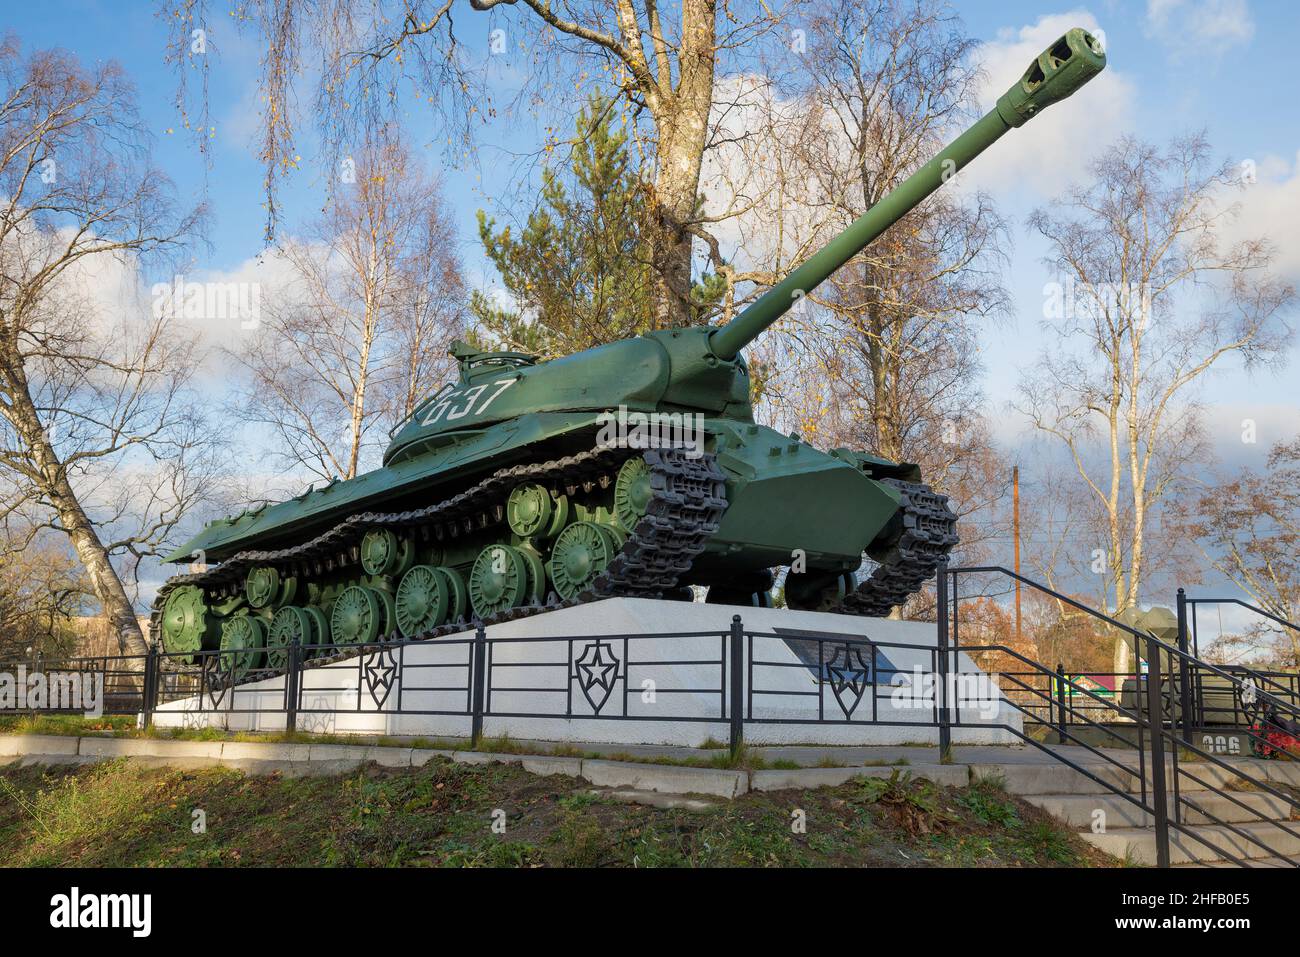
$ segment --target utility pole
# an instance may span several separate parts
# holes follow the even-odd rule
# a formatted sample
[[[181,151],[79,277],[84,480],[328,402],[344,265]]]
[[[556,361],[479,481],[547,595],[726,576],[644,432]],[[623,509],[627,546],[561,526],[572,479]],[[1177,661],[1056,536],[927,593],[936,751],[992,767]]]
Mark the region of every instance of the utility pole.
[[[1013,527],[1014,549],[1014,570],[1017,576],[1021,573],[1020,550],[1019,470],[1018,465],[1013,467]],[[1018,645],[1021,639],[1021,583],[1018,577],[1015,581],[1015,634]]]

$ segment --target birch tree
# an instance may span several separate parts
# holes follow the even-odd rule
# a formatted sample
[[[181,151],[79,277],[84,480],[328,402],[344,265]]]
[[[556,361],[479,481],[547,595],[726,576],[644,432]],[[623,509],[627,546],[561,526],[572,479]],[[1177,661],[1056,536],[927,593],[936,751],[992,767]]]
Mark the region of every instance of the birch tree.
[[[928,481],[951,493],[963,516],[992,509],[1008,479],[982,416],[978,346],[982,325],[1007,313],[1009,299],[1000,279],[1008,241],[1005,224],[986,195],[958,192],[955,183],[936,193],[859,254],[818,290],[813,290],[757,349],[776,371],[767,386],[773,412],[816,443],[867,448],[889,459],[922,463]],[[751,116],[725,148],[731,159],[721,173],[728,192],[738,194],[744,263],[738,261],[732,278],[760,289],[770,286],[896,188],[973,119],[980,73],[971,58],[975,44],[951,9],[933,0],[871,0],[823,4],[803,10],[801,47],[772,59],[770,87],[754,90],[747,101]],[[963,526],[963,546],[972,550],[987,533],[987,522]]]
[[[958,196],[951,187],[935,195],[860,254],[818,294],[832,320],[828,333],[811,340],[838,387],[837,403],[856,419],[868,422],[872,449],[893,460],[916,454],[916,443],[964,428],[973,410],[977,320],[1006,310],[1007,298],[999,277],[1006,241],[1005,226],[985,195]],[[974,43],[948,8],[928,0],[874,0],[828,4],[811,17],[808,43],[815,54],[804,57],[805,81],[796,89],[799,97],[819,118],[818,135],[799,142],[798,174],[811,180],[813,194],[825,202],[817,246],[883,199],[971,119],[978,73],[970,60]]]
[[[108,306],[93,295],[116,269],[130,278],[136,269],[180,251],[199,223],[203,211],[176,208],[168,179],[150,164],[130,82],[114,62],[87,67],[63,51],[37,51],[24,58],[15,40],[0,43],[0,417],[0,468],[6,480],[7,508],[27,511],[35,529],[50,528],[67,537],[124,652],[143,654],[146,645],[118,561],[127,569],[158,550],[205,490],[202,449],[206,440],[201,409],[189,387],[196,360],[190,336],[176,334],[166,317],[152,315],[145,301]]]
[[[1105,531],[1093,569],[1108,576],[1110,609],[1118,613],[1138,603],[1148,570],[1147,537],[1165,499],[1184,482],[1189,467],[1200,455],[1196,385],[1231,355],[1248,367],[1278,359],[1289,334],[1286,319],[1295,291],[1269,274],[1271,251],[1263,240],[1228,241],[1225,228],[1235,217],[1232,166],[1214,164],[1203,136],[1176,139],[1163,149],[1127,137],[1109,149],[1093,164],[1093,179],[1033,215],[1031,225],[1049,242],[1053,279],[1045,288],[1044,326],[1053,342],[1021,383],[1018,407],[1040,431],[1055,438],[1068,453],[1081,483],[1103,512]],[[1126,662],[1116,661],[1116,670],[1129,670]]]
[[[1190,539],[1196,543],[1205,559],[1254,603],[1268,613],[1293,623],[1300,622],[1300,437],[1276,444],[1271,450],[1264,470],[1242,469],[1237,475],[1214,481],[1196,495],[1178,504],[1177,518]],[[1294,668],[1300,666],[1300,632],[1260,620],[1259,632],[1275,642],[1283,665]]]
[[[70,652],[76,639],[73,623],[92,593],[84,571],[65,539],[47,530],[11,526],[5,528],[0,545],[0,658],[29,657],[35,654],[51,657]]]
[[[372,461],[382,437],[452,370],[446,347],[463,330],[463,291],[453,233],[437,182],[397,139],[383,139],[356,156],[354,181],[341,184],[326,212],[297,235],[284,239],[275,252],[287,266],[288,280],[265,296],[262,320],[233,355],[246,374],[239,409],[245,420],[270,429],[276,440],[277,456],[286,466],[301,466],[320,478],[353,478]]]

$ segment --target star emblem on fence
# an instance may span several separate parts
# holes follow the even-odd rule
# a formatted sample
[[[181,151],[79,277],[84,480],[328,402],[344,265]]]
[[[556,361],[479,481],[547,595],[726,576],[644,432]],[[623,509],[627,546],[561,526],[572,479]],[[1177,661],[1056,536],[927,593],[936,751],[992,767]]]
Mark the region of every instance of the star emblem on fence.
[[[863,657],[861,649],[846,643],[836,649],[826,667],[826,676],[836,700],[844,714],[846,719],[850,719],[864,696],[870,677],[870,666]]]
[[[585,646],[575,664],[580,689],[595,712],[599,714],[609,697],[618,678],[619,660],[614,654],[611,646],[605,642],[590,642]],[[594,692],[596,688],[600,689],[599,693]]]
[[[364,659],[362,666],[362,680],[376,707],[381,709],[389,696],[396,679],[398,668],[391,648],[387,648],[375,652]]]
[[[224,701],[226,694],[231,682],[227,673],[223,667],[219,655],[213,654],[204,656],[201,671],[201,697],[206,696],[210,703],[210,710],[218,710]]]

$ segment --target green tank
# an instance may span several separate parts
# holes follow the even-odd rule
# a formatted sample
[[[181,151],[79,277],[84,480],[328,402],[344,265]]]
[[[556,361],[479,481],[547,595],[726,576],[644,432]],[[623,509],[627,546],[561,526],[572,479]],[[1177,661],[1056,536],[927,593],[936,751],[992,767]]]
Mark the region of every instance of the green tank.
[[[200,564],[202,569],[167,580],[154,603],[153,630],[167,650],[185,655],[205,647],[240,651],[238,670],[282,667],[289,644],[348,645],[390,636],[435,637],[473,620],[492,621],[607,596],[690,597],[689,585],[708,586],[710,601],[768,604],[774,568],[789,567],[783,594],[789,607],[883,616],[917,590],[959,539],[947,499],[922,484],[918,467],[843,448],[826,451],[753,422],[749,375],[741,351],[797,302],[1010,129],[1078,89],[1106,65],[1095,38],[1075,28],[1042,53],[995,107],[902,184],[725,326],[666,329],[546,362],[522,353],[473,351],[460,342],[452,346],[460,377],[423,401],[393,435],[380,469],[210,524],[166,560]],[[864,555],[879,564],[859,581]]]

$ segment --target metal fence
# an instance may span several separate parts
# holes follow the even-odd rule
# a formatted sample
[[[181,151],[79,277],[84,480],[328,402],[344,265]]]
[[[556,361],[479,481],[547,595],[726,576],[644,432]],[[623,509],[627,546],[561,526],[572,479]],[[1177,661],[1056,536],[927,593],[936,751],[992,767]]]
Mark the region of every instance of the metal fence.
[[[737,614],[726,631],[550,636],[490,636],[480,624],[470,636],[420,641],[396,640],[346,646],[291,645],[275,650],[207,650],[186,655],[153,649],[145,663],[143,693],[137,704],[147,723],[182,714],[191,721],[210,716],[278,716],[289,731],[313,725],[314,715],[359,714],[464,718],[465,732],[477,741],[486,718],[504,718],[696,723],[726,726],[730,747],[739,749],[746,725],[871,725],[938,728],[947,745],[951,728],[972,724],[969,712],[999,705],[997,689],[977,669],[959,670],[955,656],[931,645],[799,632],[797,637],[748,629]]]
[[[719,727],[733,749],[740,749],[747,727],[765,725],[882,726],[938,730],[939,744],[948,747],[953,727],[977,726],[997,730],[1006,720],[996,682],[937,645],[836,634],[766,632],[748,628],[737,614],[725,631],[554,636],[490,636],[481,625],[465,636],[425,640],[392,640],[353,645],[292,645],[270,648],[168,652],[154,646],[145,657],[70,659],[43,662],[48,670],[105,671],[114,676],[115,694],[104,701],[108,713],[140,713],[143,722],[199,726],[217,718],[227,727],[272,730],[320,730],[322,717],[343,715],[438,716],[461,720],[459,730],[477,741],[488,718],[695,723]]]

